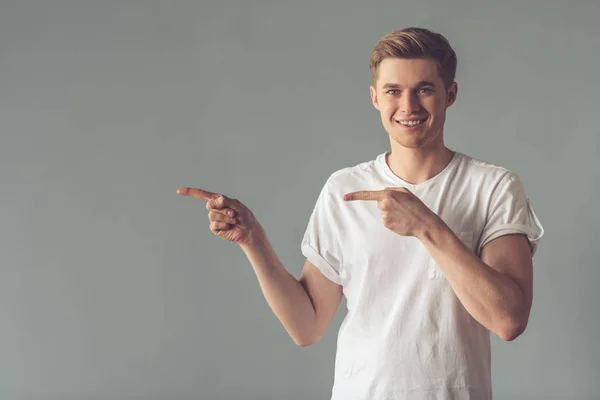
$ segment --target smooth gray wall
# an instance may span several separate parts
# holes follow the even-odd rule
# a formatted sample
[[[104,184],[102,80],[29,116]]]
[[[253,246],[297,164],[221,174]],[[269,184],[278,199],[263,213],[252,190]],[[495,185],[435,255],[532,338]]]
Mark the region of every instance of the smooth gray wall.
[[[296,348],[267,306],[250,265],[237,246],[214,237],[209,230],[204,203],[175,195],[178,186],[195,186],[239,198],[253,210],[266,229],[285,266],[297,277],[304,261],[299,244],[319,190],[331,172],[367,160],[388,149],[389,141],[369,100],[368,55],[379,37],[391,30],[416,24],[447,35],[459,55],[459,98],[447,116],[446,139],[450,148],[508,167],[520,175],[547,233],[535,259],[535,301],[526,333],[510,344],[493,337],[493,371],[495,399],[600,398],[600,296],[598,183],[599,179],[600,1],[348,1],[163,1],[5,0],[0,3],[0,227],[0,399],[327,399],[332,385],[336,334],[344,312],[343,306],[323,341],[309,348]]]

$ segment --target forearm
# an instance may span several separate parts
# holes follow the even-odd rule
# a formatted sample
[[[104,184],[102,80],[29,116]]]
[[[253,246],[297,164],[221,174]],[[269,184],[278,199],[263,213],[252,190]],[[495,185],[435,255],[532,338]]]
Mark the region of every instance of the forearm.
[[[285,269],[263,230],[251,244],[240,246],[248,258],[255,272],[266,301],[295,343],[299,345],[306,345],[312,343],[316,334],[316,313],[308,294],[296,278]]]
[[[510,340],[519,334],[524,329],[522,321],[527,320],[523,315],[524,293],[515,281],[488,266],[479,258],[463,245],[453,232],[441,221],[436,221],[421,237],[422,242],[438,266],[443,270],[444,274],[460,301],[473,318],[503,339]]]

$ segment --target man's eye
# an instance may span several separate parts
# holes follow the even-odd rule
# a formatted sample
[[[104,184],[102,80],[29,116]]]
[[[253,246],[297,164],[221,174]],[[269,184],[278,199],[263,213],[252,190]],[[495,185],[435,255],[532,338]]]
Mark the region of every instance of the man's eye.
[[[399,90],[392,89],[392,90],[387,91],[386,93],[391,95],[395,95],[399,94]]]
[[[421,93],[430,93],[433,91],[429,88],[423,88],[418,91]]]

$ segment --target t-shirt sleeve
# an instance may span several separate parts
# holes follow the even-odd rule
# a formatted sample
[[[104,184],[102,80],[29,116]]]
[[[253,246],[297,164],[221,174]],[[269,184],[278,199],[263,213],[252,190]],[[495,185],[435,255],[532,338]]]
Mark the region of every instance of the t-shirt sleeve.
[[[301,247],[302,254],[321,271],[323,275],[336,284],[341,285],[340,274],[341,260],[338,231],[339,227],[339,220],[332,199],[332,195],[329,190],[329,180],[322,189],[314,207],[302,240]]]
[[[496,189],[491,200],[490,206],[488,211],[487,220],[478,245],[477,254],[480,254],[483,247],[492,240],[501,236],[509,234],[520,233],[525,234],[528,238],[532,251],[534,255],[541,239],[544,233],[544,229],[536,215],[525,192],[524,187],[518,175],[511,173],[502,180]]]

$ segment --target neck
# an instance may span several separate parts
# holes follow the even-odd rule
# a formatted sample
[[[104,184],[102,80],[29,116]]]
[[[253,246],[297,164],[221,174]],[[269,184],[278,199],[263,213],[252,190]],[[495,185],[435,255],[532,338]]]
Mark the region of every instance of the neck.
[[[431,148],[406,148],[396,143],[392,143],[392,151],[386,155],[386,161],[392,172],[401,179],[411,184],[419,184],[433,177],[438,174],[447,166],[454,156],[455,152],[447,148],[443,145]]]

